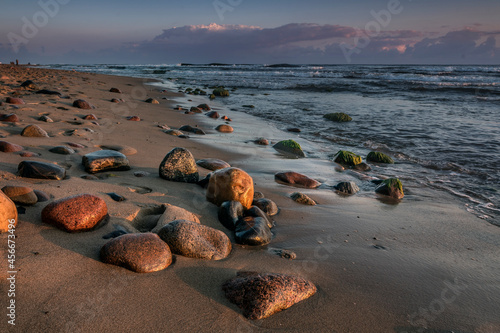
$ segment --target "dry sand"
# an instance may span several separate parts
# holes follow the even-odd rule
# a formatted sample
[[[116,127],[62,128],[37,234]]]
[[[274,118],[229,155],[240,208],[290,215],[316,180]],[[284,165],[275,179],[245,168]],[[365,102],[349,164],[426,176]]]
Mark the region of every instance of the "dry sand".
[[[20,216],[16,231],[16,327],[7,324],[8,291],[6,254],[2,253],[0,276],[1,311],[0,331],[25,332],[413,332],[500,332],[500,229],[465,212],[451,198],[416,188],[407,189],[407,196],[398,205],[384,203],[362,185],[363,192],[351,197],[341,197],[327,187],[314,190],[300,190],[318,201],[318,206],[303,206],[292,201],[288,196],[298,189],[273,182],[275,172],[290,170],[301,172],[313,177],[318,170],[330,176],[322,180],[326,185],[355,178],[356,174],[336,172],[332,162],[313,159],[290,160],[280,156],[269,146],[258,146],[249,141],[261,136],[276,140],[295,138],[311,152],[315,146],[247,115],[225,109],[215,100],[162,91],[160,86],[148,84],[141,79],[1,65],[0,70],[0,96],[2,101],[17,89],[27,104],[16,108],[8,104],[0,107],[0,113],[17,113],[22,121],[15,124],[0,123],[0,134],[4,140],[24,146],[28,150],[42,155],[35,158],[25,158],[13,153],[0,153],[1,185],[24,185],[47,192],[55,199],[82,193],[96,194],[106,201],[111,218],[106,226],[91,232],[70,234],[41,223],[40,213],[46,203],[38,203]],[[101,237],[120,225],[134,232],[132,219],[141,209],[164,203],[174,204],[198,214],[202,223],[230,234],[217,220],[217,208],[205,200],[205,190],[194,184],[168,182],[158,177],[158,165],[173,147],[187,147],[196,158],[219,158],[245,170],[254,178],[256,188],[278,204],[280,212],[276,217],[275,238],[267,247],[234,246],[231,256],[221,261],[205,261],[176,256],[173,264],[163,271],[141,274],[99,262],[99,249],[108,241]],[[311,280],[319,288],[316,295],[265,320],[249,321],[223,295],[221,285],[240,270],[294,274]],[[137,149],[137,154],[129,156],[131,171],[104,172],[97,181],[79,178],[86,173],[81,164],[81,155],[97,150],[96,145],[126,145]],[[17,166],[23,159],[54,162],[68,169],[69,179],[58,181],[27,179],[16,176]],[[187,115],[172,108],[178,104],[186,108],[204,102],[233,119],[234,134],[220,134],[213,129],[223,121],[210,119],[202,114]],[[187,124],[205,129],[206,136],[191,134],[188,140],[164,134],[157,124],[165,124],[174,129]],[[60,90],[68,99],[35,94],[18,87],[25,79],[31,79],[42,89]],[[48,148],[75,141],[88,147],[68,156],[49,153]],[[27,124],[37,124],[50,133],[50,138],[27,138],[19,135]],[[70,105],[80,97],[97,106],[95,110],[79,110]],[[272,252],[275,248],[295,251],[297,260],[282,259]],[[94,112],[101,127],[86,121],[80,126],[81,116]],[[114,202],[106,192],[115,192],[127,198],[124,202]],[[48,114],[55,123],[37,121],[40,114]],[[125,116],[140,115],[142,122],[126,121]],[[0,236],[2,252],[7,248],[7,234]],[[134,171],[148,171],[150,176],[139,178],[134,176]],[[159,99],[160,105],[143,103],[149,97]],[[123,98],[126,103],[112,104],[110,98]],[[123,95],[109,92],[110,87],[121,88]],[[78,135],[66,136],[74,128]],[[210,171],[199,168],[202,176]]]

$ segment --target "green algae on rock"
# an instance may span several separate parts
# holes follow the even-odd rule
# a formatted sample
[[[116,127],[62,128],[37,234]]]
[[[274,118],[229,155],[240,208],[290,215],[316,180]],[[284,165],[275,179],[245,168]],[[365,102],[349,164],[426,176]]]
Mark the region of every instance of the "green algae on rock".
[[[385,180],[377,187],[375,191],[380,194],[389,196],[390,197],[397,199],[402,199],[404,196],[403,186],[401,182],[398,178],[390,178]]]
[[[369,153],[366,158],[369,162],[381,163],[390,164],[394,164],[394,162],[392,158],[385,154],[380,152],[373,152],[373,151]]]
[[[225,87],[218,87],[214,89],[212,93],[213,95],[223,97],[228,97],[229,95],[229,91],[225,89],[223,88]]]
[[[331,121],[340,122],[347,122],[352,121],[352,118],[348,115],[344,113],[338,112],[340,113],[332,113],[324,115],[323,118],[325,118]]]
[[[362,163],[362,159],[360,156],[348,151],[340,150],[335,154],[335,158],[334,161],[339,164],[349,166],[355,166],[361,163]]]
[[[284,140],[279,142],[273,146],[273,148],[281,152],[294,155],[300,157],[305,157],[305,155],[301,147],[298,143],[291,139],[287,140]]]

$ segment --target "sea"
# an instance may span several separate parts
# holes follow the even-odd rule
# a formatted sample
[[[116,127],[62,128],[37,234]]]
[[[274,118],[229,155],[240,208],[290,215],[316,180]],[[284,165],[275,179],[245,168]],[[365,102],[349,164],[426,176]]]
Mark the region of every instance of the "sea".
[[[500,227],[500,66],[360,65],[222,64],[202,64],[119,65],[113,64],[83,65],[50,65],[49,68],[156,79],[169,89],[180,90],[200,88],[210,93],[213,86],[223,86],[230,91],[230,97],[218,100],[228,107],[267,120],[279,129],[300,128],[300,137],[322,147],[320,154],[313,154],[314,158],[331,159],[340,150],[349,150],[365,158],[369,151],[382,151],[395,159],[395,164],[383,169],[387,175],[399,177],[403,183],[447,193],[456,197],[465,210]],[[326,120],[322,115],[340,111],[351,116],[353,120],[347,123],[336,123]]]

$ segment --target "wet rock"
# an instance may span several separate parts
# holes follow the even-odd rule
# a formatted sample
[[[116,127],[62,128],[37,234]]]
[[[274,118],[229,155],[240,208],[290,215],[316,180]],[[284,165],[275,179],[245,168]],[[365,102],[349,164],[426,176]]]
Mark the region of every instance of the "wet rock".
[[[51,90],[42,89],[42,90],[37,91],[36,94],[42,94],[58,96],[62,96],[62,94],[60,92]]]
[[[177,136],[181,136],[185,134],[184,133],[178,130],[172,129],[168,129],[170,130],[164,130],[163,132],[169,135]]]
[[[20,86],[26,89],[37,90],[39,89],[37,85],[31,80],[25,80]]]
[[[115,170],[120,171],[125,171],[130,170],[129,162],[125,155],[119,152],[112,150],[100,150],[85,155],[82,159],[82,163],[86,171],[90,173],[95,173],[105,171]]]
[[[106,194],[111,197],[110,198],[117,202],[121,202],[126,200],[126,198],[114,192],[109,192],[111,193],[106,193]]]
[[[207,116],[214,119],[218,119],[219,117],[219,116],[218,112],[214,111],[209,111],[211,112],[206,113],[206,117]]]
[[[58,154],[67,155],[74,154],[75,152],[72,148],[65,146],[57,146],[50,149],[49,150],[50,152]]]
[[[83,194],[72,196],[54,201],[46,206],[42,211],[42,222],[53,225],[62,230],[69,232],[89,231],[99,226],[100,223],[107,221],[108,215],[107,207],[104,200],[96,196],[88,194]]]
[[[195,113],[203,113],[203,112],[200,108],[196,107],[194,107],[194,106],[190,108],[190,112]]]
[[[331,113],[323,116],[325,119],[336,122],[347,122],[352,121],[352,118],[348,115],[344,113]]]
[[[265,219],[260,217],[247,216],[241,218],[238,220],[234,231],[235,233],[235,239],[236,243],[244,245],[258,246],[263,245],[269,244],[272,238],[272,233],[268,225],[268,223]]]
[[[21,135],[21,136],[30,137],[49,137],[49,136],[46,131],[41,128],[37,125],[28,125],[22,130]]]
[[[111,240],[104,245],[100,251],[100,258],[102,262],[123,267],[138,273],[148,273],[162,270],[169,266],[172,262],[172,255],[168,245],[155,234],[151,233],[125,234]]]
[[[214,89],[212,93],[214,96],[227,97],[229,96],[229,91],[223,88],[224,87],[219,87],[215,89]]]
[[[301,186],[307,188],[315,188],[320,187],[321,183],[305,175],[295,172],[289,171],[291,172],[281,172],[275,174],[275,180],[281,182],[292,185],[296,185]]]
[[[18,166],[18,172],[19,176],[27,178],[44,179],[48,179],[61,180],[65,178],[66,174],[66,170],[63,168],[57,165],[49,163],[34,161],[22,161]]]
[[[19,117],[15,114],[13,113],[9,113],[11,114],[4,114],[0,115],[0,121],[3,122],[12,122],[10,123],[18,122],[20,121]]]
[[[157,221],[156,224],[151,231],[157,233],[161,228],[170,223],[176,220],[185,220],[200,224],[199,218],[193,213],[187,210],[180,207],[168,204],[165,204],[161,206],[164,210]]]
[[[120,93],[121,95],[122,91],[120,89],[116,88],[112,87],[114,88],[112,88],[108,91],[114,93]]]
[[[296,133],[300,133],[302,131],[298,128],[287,128],[287,131]]]
[[[151,98],[147,98],[149,99],[145,100],[146,103],[155,104],[160,104],[158,100]]]
[[[367,156],[366,160],[370,162],[388,164],[394,164],[394,162],[392,158],[385,154],[380,152],[375,152],[371,151]]]
[[[217,170],[213,172],[210,178],[206,194],[207,200],[219,206],[226,201],[239,201],[246,209],[250,208],[252,204],[254,191],[253,180],[246,172],[238,168],[231,167]]]
[[[141,121],[141,118],[138,116],[128,116],[126,119],[129,121]]]
[[[88,102],[82,99],[78,99],[73,102],[73,107],[79,108],[82,109],[95,109],[95,106],[94,106]]]
[[[23,99],[14,97],[7,97],[6,99],[6,103],[12,104],[15,105],[24,105],[25,103]]]
[[[318,204],[315,201],[305,194],[299,192],[295,192],[291,194],[291,198],[296,202],[301,204],[314,206],[314,205]]]
[[[119,152],[127,156],[133,155],[137,153],[137,150],[134,148],[128,146],[122,145],[100,145],[99,147],[102,149],[107,150],[111,150]]]
[[[385,180],[379,185],[378,186],[375,191],[380,194],[388,196],[395,199],[402,199],[404,196],[403,186],[401,182],[398,178],[390,178]]]
[[[202,130],[198,128],[190,126],[191,125],[185,125],[179,128],[180,131],[195,133],[193,134],[205,135],[206,133]]]
[[[245,272],[239,272],[236,277],[224,283],[222,287],[224,293],[227,299],[238,306],[243,311],[243,315],[249,319],[256,320],[266,318],[278,312],[286,309],[297,303],[310,297],[315,294],[317,289],[313,283],[302,278],[288,275],[280,274]]]
[[[244,214],[244,209],[242,205],[239,201],[227,201],[222,203],[218,210],[218,218],[223,226],[230,230],[234,230],[238,221]]]
[[[159,237],[167,243],[173,253],[187,257],[212,260],[220,260],[225,258],[230,254],[232,246],[230,241],[226,234],[219,230],[192,222],[184,220],[176,220],[162,227],[158,232]]]
[[[214,171],[216,170],[230,167],[230,165],[226,162],[222,160],[213,158],[208,158],[206,159],[202,159],[197,161],[196,163],[197,165],[206,169]]]
[[[28,187],[22,186],[4,186],[2,189],[3,193],[6,195],[15,203],[23,205],[32,205],[36,204],[38,200],[36,195],[32,189]]]
[[[345,151],[341,150],[340,151],[336,153],[334,161],[339,164],[346,166],[354,167],[356,165],[362,163],[362,160],[360,156],[353,153],[349,151]]]
[[[356,183],[352,182],[339,182],[335,187],[336,190],[344,194],[346,194],[351,195],[356,193],[360,190]]]
[[[352,168],[359,171],[370,171],[371,169],[371,167],[367,164],[363,162],[362,162],[358,164],[357,164],[354,166]]]
[[[216,127],[217,132],[218,131],[224,133],[231,133],[235,130],[230,126],[225,124],[222,124]]]
[[[206,111],[210,111],[211,109],[209,105],[204,103],[205,104],[201,104],[197,106],[200,109]]]
[[[222,116],[221,119],[227,121],[232,121],[232,119],[231,119],[226,116]]]
[[[269,141],[267,139],[263,138],[259,138],[257,139],[253,142],[259,145],[269,145]]]
[[[0,141],[0,152],[9,153],[14,152],[18,152],[23,150],[24,149],[22,146],[5,141]]]
[[[164,158],[159,167],[159,174],[161,178],[172,181],[180,182],[195,183],[199,181],[199,176],[195,160],[190,151],[184,148],[177,147],[171,150]]]
[[[258,207],[259,208],[265,213],[270,216],[274,216],[274,215],[278,214],[279,210],[277,205],[276,204],[276,203],[271,200],[266,198],[261,198],[263,199],[258,199],[253,202],[253,205]]]
[[[12,200],[0,190],[0,233],[8,232],[9,228],[10,222],[14,221],[13,225],[16,226],[18,221],[18,214],[16,206]]]
[[[299,157],[305,157],[305,155],[301,148],[301,147],[298,143],[293,140],[283,140],[274,145],[273,148],[282,153],[283,153]]]
[[[45,122],[50,123],[54,122],[51,118],[46,115],[43,115],[37,120]]]
[[[267,214],[257,206],[252,206],[252,207],[244,212],[244,216],[258,217],[264,219],[267,225],[270,229],[273,227],[273,223],[270,218],[268,214]]]

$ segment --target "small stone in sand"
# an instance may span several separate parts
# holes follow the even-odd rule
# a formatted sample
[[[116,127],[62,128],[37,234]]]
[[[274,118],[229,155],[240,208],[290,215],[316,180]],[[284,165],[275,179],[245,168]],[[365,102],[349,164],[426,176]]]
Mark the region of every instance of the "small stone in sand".
[[[32,205],[36,204],[38,200],[37,196],[31,188],[23,186],[3,186],[2,190],[12,201],[18,204],[25,205]]]
[[[230,126],[225,124],[222,124],[216,127],[217,132],[218,131],[224,133],[231,133],[235,130]]]
[[[163,130],[163,132],[169,135],[176,136],[180,136],[184,135],[184,133],[178,130],[173,129],[169,129],[167,130]]]
[[[375,192],[380,194],[385,195],[398,200],[403,198],[404,196],[404,192],[403,187],[401,181],[397,178],[390,178],[381,182],[379,186],[376,188]]]
[[[75,152],[73,149],[66,146],[57,146],[50,149],[49,150],[50,152],[58,154],[67,155],[74,154]]]
[[[98,120],[97,116],[93,114],[89,114],[87,115],[86,115],[82,118],[85,120]]]
[[[282,249],[273,248],[275,249],[269,249],[270,252],[280,256],[282,258],[291,260],[295,260],[297,257],[296,253],[292,251],[288,250]]]
[[[314,206],[314,205],[318,204],[315,201],[305,194],[299,192],[295,192],[291,194],[291,198],[296,202],[301,204]]]
[[[196,164],[199,166],[212,171],[229,167],[231,166],[226,162],[222,160],[213,158],[208,158],[206,159],[202,159],[197,161]]]
[[[43,94],[50,95],[59,96],[63,95],[59,92],[57,91],[42,89],[44,90],[40,90],[35,93],[38,94]],[[67,110],[66,108],[65,110]]]
[[[25,103],[23,99],[14,97],[7,97],[6,102],[7,103],[15,105],[24,105]]]
[[[95,109],[95,106],[94,106],[88,102],[82,99],[78,99],[73,102],[73,107],[76,107],[82,109]]]
[[[138,116],[128,116],[126,119],[129,121],[141,121],[141,118]]]
[[[114,192],[109,192],[111,193],[106,193],[109,197],[115,201],[119,202],[127,200],[126,199],[126,198]]]
[[[259,145],[269,145],[269,141],[267,139],[263,138],[259,138],[257,139],[253,142]]]
[[[57,165],[49,163],[34,161],[22,161],[18,166],[18,172],[19,176],[28,178],[43,179],[48,179],[61,180],[65,178],[66,174],[66,170],[63,168]]]
[[[145,100],[146,103],[155,104],[160,104],[158,100],[151,98],[147,98],[149,99]]]
[[[223,120],[230,121],[231,121],[233,120],[227,117],[228,116],[224,116],[220,118]]]
[[[277,182],[281,182],[286,184],[293,185],[301,186],[307,188],[315,188],[320,187],[321,183],[305,175],[295,172],[291,171],[289,172],[281,172],[275,174],[275,179]]]
[[[37,157],[41,156],[40,154],[28,151],[25,151],[18,154],[22,157]]]
[[[108,91],[115,93],[120,93],[121,94],[122,93],[120,89],[116,88],[112,88]]]
[[[54,122],[51,118],[46,115],[43,115],[37,120],[45,122],[50,123]]]
[[[213,172],[210,178],[206,194],[207,200],[219,206],[226,201],[238,201],[242,203],[243,207],[247,209],[251,207],[253,200],[254,191],[253,180],[251,176],[241,169],[232,167],[228,168],[220,169]]]
[[[193,127],[189,125],[185,125],[181,127],[180,126],[179,130],[182,131],[194,133],[194,134],[205,135],[206,133],[202,130],[196,127]]]
[[[22,151],[24,149],[22,146],[5,141],[0,141],[0,151],[6,153]]]
[[[269,227],[268,222],[265,218],[259,217],[247,216],[239,219],[236,224],[235,230],[235,239],[236,243],[244,245],[258,246],[263,245],[269,244],[272,238],[272,233]]]
[[[34,192],[37,197],[37,202],[44,202],[50,200],[50,196],[46,193],[40,190],[34,190]]]
[[[119,152],[112,150],[100,150],[85,155],[82,159],[82,163],[84,166],[86,171],[90,173],[95,173],[105,171],[115,170],[120,171],[125,171],[130,170],[129,162],[125,155]]]
[[[180,182],[195,183],[199,181],[199,176],[195,160],[190,151],[184,148],[176,147],[169,152],[164,158],[159,167],[159,174],[161,178],[172,181]]]
[[[0,190],[0,234],[8,231],[10,226],[16,226],[18,221],[18,214],[16,206],[12,200]],[[12,220],[14,223],[11,224]]]
[[[262,192],[256,191],[254,193],[254,202],[259,199],[261,199],[265,197],[265,196]]]
[[[49,137],[49,136],[46,131],[41,128],[37,125],[28,125],[22,130],[21,135],[21,136],[30,137]]]
[[[352,182],[339,182],[335,187],[336,190],[341,193],[351,195],[356,193],[360,190],[356,183]]]
[[[15,114],[13,113],[9,113],[11,114],[4,114],[0,115],[0,121],[5,122],[18,122],[20,121],[19,117]]]
[[[280,152],[298,157],[305,157],[305,155],[301,147],[298,143],[293,140],[289,139],[291,140],[284,140],[279,142],[273,146],[273,148]]]
[[[211,109],[209,105],[207,104],[201,104],[197,106],[200,110],[201,109],[205,111],[210,111]]]
[[[39,89],[37,85],[31,80],[25,80],[20,86],[26,89],[38,90]]]
[[[218,112],[214,111],[209,111],[211,112],[206,113],[206,117],[207,115],[208,117],[216,119],[220,117],[219,116]]]

